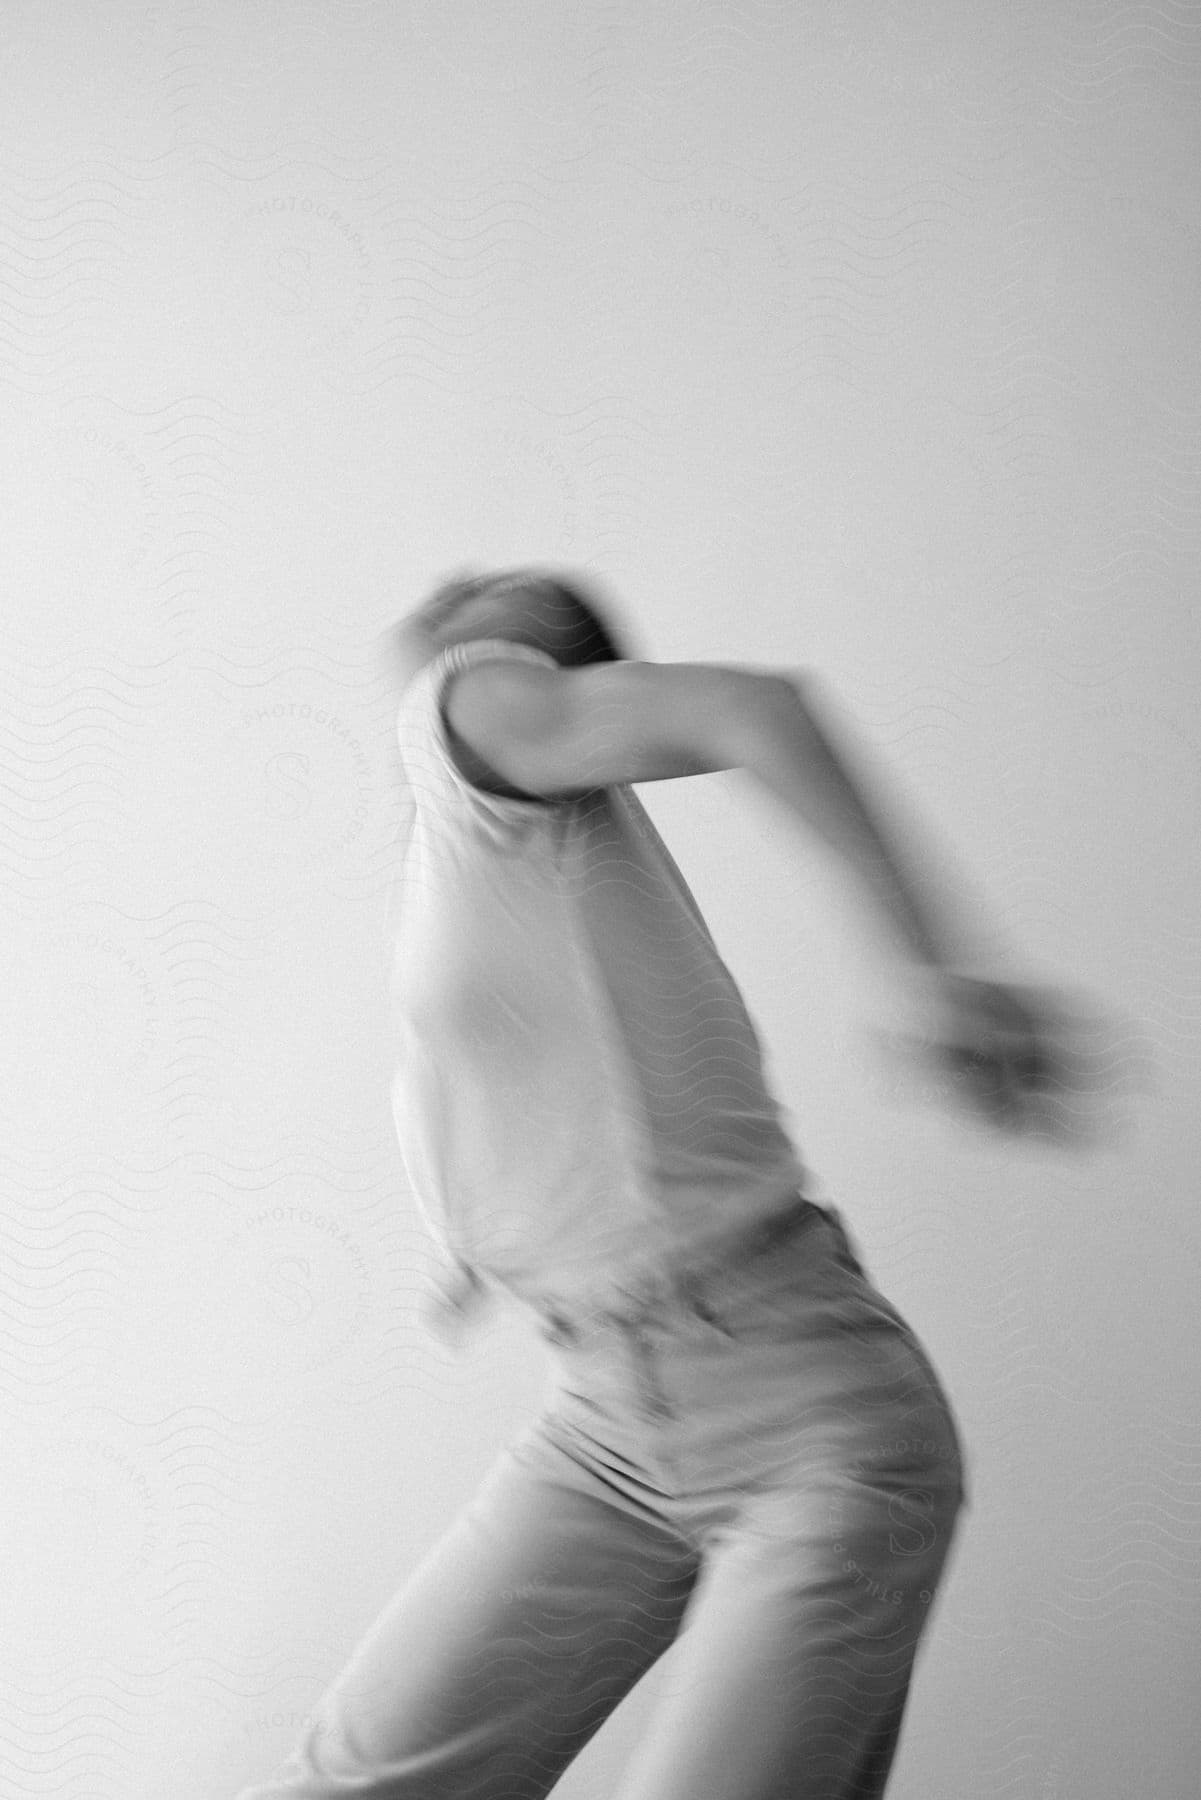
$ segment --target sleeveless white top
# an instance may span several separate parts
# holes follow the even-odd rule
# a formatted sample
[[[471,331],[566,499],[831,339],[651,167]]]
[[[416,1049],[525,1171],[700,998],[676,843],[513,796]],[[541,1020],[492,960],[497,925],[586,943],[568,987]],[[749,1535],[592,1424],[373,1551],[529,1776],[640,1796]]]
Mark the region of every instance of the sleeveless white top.
[[[455,762],[444,711],[449,680],[472,662],[505,657],[557,666],[550,655],[525,645],[490,638],[450,646],[420,669],[404,691],[397,718],[398,742],[414,806],[392,908],[390,994],[396,1053],[390,1102],[412,1193],[447,1262],[446,1304],[463,1310],[492,1283],[535,1305],[556,1299],[594,1302],[681,1252],[703,1252],[706,1240],[777,1211],[810,1182],[765,1079],[760,1042],[737,984],[715,946],[692,893],[649,817],[627,784],[568,800],[518,799],[487,792],[470,782]]]

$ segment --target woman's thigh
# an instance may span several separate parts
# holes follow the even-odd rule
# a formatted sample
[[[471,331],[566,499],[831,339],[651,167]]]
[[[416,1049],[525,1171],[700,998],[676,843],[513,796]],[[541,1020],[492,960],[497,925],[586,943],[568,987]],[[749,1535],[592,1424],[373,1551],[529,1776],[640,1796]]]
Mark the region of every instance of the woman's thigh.
[[[718,1452],[723,1418],[736,1421],[748,1464],[753,1464],[759,1440],[787,1461],[794,1445],[799,1457],[812,1456],[889,1495],[930,1484],[955,1491],[960,1506],[969,1502],[966,1454],[955,1412],[919,1334],[875,1284],[850,1250],[839,1222],[823,1222],[796,1256],[781,1255],[765,1271],[728,1271],[714,1296],[716,1320],[726,1344],[695,1363],[710,1397],[707,1452]]]
[[[915,1661],[955,1536],[961,1503],[954,1482],[890,1495],[811,1468],[802,1488],[759,1494],[709,1554],[655,1710],[621,1787],[618,1800],[731,1800],[875,1800],[883,1794],[898,1743]]]
[[[542,1800],[572,1758],[676,1634],[696,1575],[696,1555],[672,1534],[603,1501],[590,1477],[580,1478],[567,1452],[535,1424],[501,1454],[475,1496],[378,1616],[314,1710],[311,1727],[272,1780],[244,1791],[238,1800],[336,1800],[352,1789],[359,1800],[462,1800]]]
[[[765,1280],[730,1283],[720,1313],[724,1347],[712,1338],[695,1376],[711,1399],[696,1444],[697,1467],[706,1469],[707,1511],[696,1515],[707,1549],[660,1702],[620,1793],[620,1800],[683,1800],[703,1790],[708,1800],[874,1800],[883,1792],[898,1740],[919,1644],[932,1616],[966,1499],[962,1447],[953,1411],[919,1337],[861,1270],[818,1259]]]

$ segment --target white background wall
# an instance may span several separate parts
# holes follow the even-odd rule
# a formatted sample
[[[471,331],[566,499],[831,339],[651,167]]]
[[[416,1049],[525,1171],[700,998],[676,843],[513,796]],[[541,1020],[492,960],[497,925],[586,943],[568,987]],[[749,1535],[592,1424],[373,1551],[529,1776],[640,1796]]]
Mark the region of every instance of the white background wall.
[[[864,1049],[894,994],[870,917],[777,808],[735,775],[641,789],[748,997],[800,1147],[938,1364],[965,1430],[974,1500],[918,1673],[893,1785],[896,1795],[1181,1800],[1194,1792],[1201,1444],[1194,1324],[1201,1271],[1196,1185],[1201,946],[1196,923],[1201,402],[1200,9],[1186,0],[1023,4],[520,0],[141,5],[7,0],[0,25],[0,409],[3,710],[0,719],[3,1251],[0,1728],[12,1800],[222,1800],[282,1758],[320,1690],[540,1397],[545,1350],[521,1316],[496,1314],[458,1359],[422,1333],[414,1303],[429,1258],[388,1113],[387,904],[407,815],[393,736],[394,695],[369,654],[374,635],[459,563],[533,559],[597,571],[660,657],[813,666],[1026,964],[1098,994],[1130,1021],[1113,1051],[1109,1127],[1086,1154],[1005,1142],[893,1079]],[[653,1704],[659,1665],[568,1773],[565,1800],[606,1797]]]

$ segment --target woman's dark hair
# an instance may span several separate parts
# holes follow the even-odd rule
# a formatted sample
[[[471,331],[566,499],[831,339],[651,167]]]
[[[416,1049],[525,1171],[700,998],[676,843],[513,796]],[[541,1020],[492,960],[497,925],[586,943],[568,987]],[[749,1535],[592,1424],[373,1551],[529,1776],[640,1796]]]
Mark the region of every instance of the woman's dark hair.
[[[523,567],[490,572],[461,574],[440,583],[419,610],[421,618],[435,631],[451,625],[463,606],[477,599],[493,601],[501,618],[518,629],[518,635],[554,656],[561,666],[571,667],[607,661],[629,660],[631,653],[618,632],[604,617],[600,601],[573,576],[571,581],[541,568]]]

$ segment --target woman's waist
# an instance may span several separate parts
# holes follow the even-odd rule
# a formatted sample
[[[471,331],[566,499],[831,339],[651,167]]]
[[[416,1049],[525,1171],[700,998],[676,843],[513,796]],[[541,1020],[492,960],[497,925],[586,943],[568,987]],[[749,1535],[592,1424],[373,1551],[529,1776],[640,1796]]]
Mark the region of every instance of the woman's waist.
[[[805,1241],[823,1224],[834,1227],[836,1242],[814,1237],[815,1256],[847,1244],[836,1210],[794,1192],[767,1211],[738,1219],[710,1232],[674,1235],[667,1229],[653,1250],[568,1273],[561,1270],[547,1280],[523,1283],[511,1291],[550,1323],[583,1325],[605,1318],[635,1319],[661,1311],[665,1304],[696,1303],[709,1294],[716,1303],[757,1276],[786,1250],[802,1253]]]

